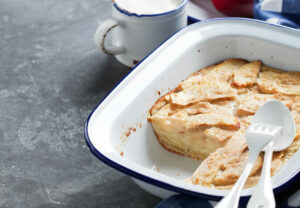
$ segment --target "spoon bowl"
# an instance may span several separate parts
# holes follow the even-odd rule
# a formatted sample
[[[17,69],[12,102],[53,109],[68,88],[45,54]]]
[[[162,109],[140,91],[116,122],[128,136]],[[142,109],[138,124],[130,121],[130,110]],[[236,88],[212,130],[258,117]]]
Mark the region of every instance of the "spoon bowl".
[[[258,109],[255,115],[251,121],[251,125],[260,123],[265,124],[273,125],[275,126],[279,126],[283,128],[281,135],[275,137],[273,141],[273,148],[271,148],[275,151],[280,151],[285,149],[291,145],[293,141],[296,134],[296,129],[294,120],[290,111],[282,102],[275,100],[266,103]]]

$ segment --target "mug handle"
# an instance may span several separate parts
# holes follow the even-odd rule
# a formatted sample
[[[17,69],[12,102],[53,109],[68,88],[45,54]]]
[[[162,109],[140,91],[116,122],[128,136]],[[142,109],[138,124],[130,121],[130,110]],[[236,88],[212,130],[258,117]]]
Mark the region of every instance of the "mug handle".
[[[105,43],[105,39],[108,33],[114,28],[118,26],[119,26],[117,21],[113,19],[107,19],[107,20],[100,24],[95,33],[94,38],[95,45],[101,50],[105,53],[109,55],[115,55],[125,53],[125,48],[122,46],[112,46],[106,47],[104,43]]]

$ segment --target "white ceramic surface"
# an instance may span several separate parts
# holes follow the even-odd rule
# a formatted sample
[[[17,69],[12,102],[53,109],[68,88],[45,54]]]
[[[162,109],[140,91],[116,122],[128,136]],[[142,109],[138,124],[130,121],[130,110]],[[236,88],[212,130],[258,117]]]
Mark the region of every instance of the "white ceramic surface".
[[[95,34],[94,39],[96,46],[101,50],[110,55],[115,55],[116,59],[123,64],[130,67],[134,66],[146,56],[154,49],[176,32],[187,25],[186,0],[182,0],[178,7],[175,9],[164,13],[151,15],[147,14],[145,15],[141,14],[131,13],[118,7],[117,3],[112,3],[112,18],[105,21],[99,26]],[[112,34],[112,43],[108,48],[104,42],[110,30]]]
[[[189,177],[201,162],[166,151],[157,141],[150,124],[147,120],[148,110],[161,95],[172,89],[181,81],[192,73],[204,67],[221,61],[225,59],[234,57],[247,59],[251,61],[259,59],[265,64],[282,69],[299,71],[300,61],[300,31],[247,19],[228,18],[205,21],[191,25],[180,31],[163,44],[136,67],[106,98],[91,114],[87,122],[85,136],[92,153],[109,165],[121,171],[157,187],[141,186],[153,193],[157,189],[156,195],[163,197],[167,195],[160,195],[159,189],[162,188],[176,192],[191,194],[212,199],[218,198],[225,195],[229,191],[212,189],[185,183],[182,179]],[[300,150],[294,156],[273,178],[273,186],[278,192],[290,180],[295,176],[299,177],[300,161]],[[242,190],[242,196],[249,196],[254,188]],[[129,130],[136,127],[136,131]]]

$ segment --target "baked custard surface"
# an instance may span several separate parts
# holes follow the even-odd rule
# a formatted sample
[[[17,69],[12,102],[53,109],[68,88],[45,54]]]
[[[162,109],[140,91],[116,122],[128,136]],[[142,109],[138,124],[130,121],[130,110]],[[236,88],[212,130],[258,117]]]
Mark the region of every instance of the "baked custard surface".
[[[280,100],[292,111],[296,124],[296,136],[293,143],[288,149],[278,152],[274,152],[271,172],[273,176],[300,148],[300,72],[286,72],[263,65],[261,61],[250,62],[240,59],[228,59],[218,64],[207,67],[198,71],[183,81],[172,91],[161,97],[152,107],[148,119],[151,123],[159,143],[167,150],[201,160],[203,161],[190,178],[185,181],[195,184],[222,189],[228,189],[233,185],[241,174],[246,164],[248,156],[248,150],[245,135],[246,130],[250,123],[252,117],[260,106],[270,100]],[[258,181],[263,161],[263,152],[258,158],[246,183],[245,187],[253,187]]]

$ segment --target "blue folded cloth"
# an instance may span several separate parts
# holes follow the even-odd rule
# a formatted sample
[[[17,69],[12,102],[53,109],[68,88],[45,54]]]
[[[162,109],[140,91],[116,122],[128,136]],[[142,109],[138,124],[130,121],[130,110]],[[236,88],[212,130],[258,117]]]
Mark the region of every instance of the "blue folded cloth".
[[[272,23],[278,24],[299,29],[300,29],[300,0],[255,0],[254,5],[254,18],[266,21]]]

